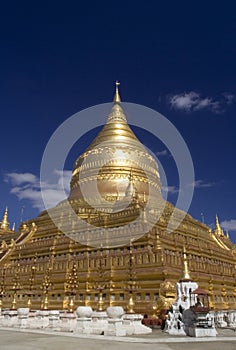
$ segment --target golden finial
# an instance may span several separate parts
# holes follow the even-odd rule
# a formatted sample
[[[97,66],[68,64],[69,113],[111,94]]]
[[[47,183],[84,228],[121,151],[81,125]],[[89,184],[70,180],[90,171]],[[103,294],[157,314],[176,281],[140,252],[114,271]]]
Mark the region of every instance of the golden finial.
[[[116,83],[116,90],[115,95],[113,101],[116,103],[120,103],[121,101],[119,93],[119,88],[120,82],[118,81],[116,81],[115,85]]]
[[[190,272],[189,274],[188,262],[186,252],[186,248],[184,245],[183,250],[183,274],[181,280],[182,281],[191,281]]]
[[[219,236],[224,236],[224,232],[219,223],[218,215],[216,215],[216,220],[215,229],[214,233]]]
[[[219,227],[220,226],[219,223],[218,215],[216,213],[216,227]]]
[[[9,229],[8,213],[8,209],[6,206],[5,212],[3,216],[3,218],[1,222],[1,229],[5,230]]]

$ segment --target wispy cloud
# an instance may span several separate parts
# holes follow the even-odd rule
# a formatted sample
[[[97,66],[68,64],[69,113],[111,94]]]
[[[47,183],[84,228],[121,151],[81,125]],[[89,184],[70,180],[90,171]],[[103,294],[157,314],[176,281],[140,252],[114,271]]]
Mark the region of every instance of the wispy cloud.
[[[39,178],[35,175],[31,173],[18,173],[14,172],[5,174],[4,182],[8,182],[11,187],[10,193],[16,195],[19,200],[29,200],[34,208],[41,210],[45,209],[45,207],[42,198],[42,193],[47,196],[47,204],[48,208],[55,206],[59,202],[65,198],[65,191],[68,195],[70,185],[71,171],[66,171],[54,170],[54,173],[57,179],[56,183],[52,184],[45,182],[40,184]]]
[[[215,183],[213,182],[207,182],[203,180],[199,179],[200,180],[196,180],[190,185],[193,186],[195,188],[204,188],[211,187],[215,186]]]
[[[218,99],[208,96],[204,96],[199,93],[194,91],[189,91],[191,92],[186,92],[174,95],[170,95],[167,97],[167,101],[170,107],[171,108],[177,110],[181,110],[185,112],[193,112],[202,110],[207,109],[214,113],[220,113],[224,112],[225,108],[229,105],[233,103],[235,97],[233,94],[225,92]]]
[[[226,220],[221,222],[221,226],[226,230],[232,231],[236,231],[236,219],[232,219],[230,220]]]
[[[233,94],[225,92],[225,93],[222,94],[224,97],[226,101],[227,105],[229,105],[233,103],[235,99],[235,96]]]
[[[155,152],[155,154],[157,157],[160,156],[168,156],[169,154],[167,150],[166,149],[164,150]]]
[[[175,186],[162,186],[162,189],[163,193],[167,194],[166,193],[174,194],[179,192],[179,188]]]
[[[192,183],[188,185],[195,188],[195,189],[204,188],[209,188],[215,186],[215,183],[213,182],[207,182],[203,180],[199,179],[200,180],[196,180]],[[180,191],[180,189],[176,186],[162,186],[162,191],[165,196],[167,193],[172,194],[179,193]]]
[[[5,176],[5,180],[6,182],[10,182],[12,185],[16,185],[31,184],[29,183],[33,184],[37,182],[38,181],[37,177],[34,174],[30,173],[19,173],[13,172],[11,173],[7,173]]]
[[[188,185],[194,187],[194,189],[205,188],[209,188],[215,185],[216,184],[212,182],[208,182],[198,179],[200,180],[195,180],[193,183]],[[164,198],[168,198],[167,197],[168,194],[172,195],[180,192],[182,190],[175,186],[162,186],[162,194]]]

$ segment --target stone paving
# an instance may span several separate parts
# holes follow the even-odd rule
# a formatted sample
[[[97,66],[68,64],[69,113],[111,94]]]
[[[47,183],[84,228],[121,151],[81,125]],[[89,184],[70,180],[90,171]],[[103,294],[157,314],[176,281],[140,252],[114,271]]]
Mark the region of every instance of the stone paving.
[[[215,338],[196,338],[176,336],[170,336],[158,330],[154,330],[152,334],[143,336],[122,337],[86,336],[79,335],[77,336],[67,333],[62,333],[48,332],[40,330],[36,331],[21,330],[1,328],[0,331],[0,350],[65,350],[110,350],[121,350],[125,349],[134,350],[180,350],[187,350],[191,349],[196,350],[218,350],[216,349],[232,350],[236,348],[236,332],[229,329],[218,329],[218,336]]]

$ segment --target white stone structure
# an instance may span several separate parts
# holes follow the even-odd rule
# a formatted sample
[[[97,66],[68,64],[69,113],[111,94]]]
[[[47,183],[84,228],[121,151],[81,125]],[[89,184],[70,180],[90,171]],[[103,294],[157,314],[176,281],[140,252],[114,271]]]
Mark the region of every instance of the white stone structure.
[[[91,325],[92,317],[91,317],[93,312],[92,308],[87,306],[80,306],[76,309],[77,319],[77,323],[75,331],[76,333],[85,334],[92,334],[92,329]]]
[[[228,310],[227,317],[227,323],[228,327],[235,329],[236,329],[236,310],[230,310],[229,312]]]
[[[77,325],[76,318],[76,314],[73,312],[64,312],[60,314],[60,321],[58,325],[60,331],[67,332],[71,332],[75,331]]]
[[[179,309],[179,305],[180,306],[184,309],[187,309],[194,305],[196,302],[196,297],[192,295],[191,296],[191,292],[198,288],[198,284],[189,280],[188,281],[182,280],[176,284],[177,295],[177,299],[173,306]]]
[[[142,324],[142,322],[143,316],[139,314],[125,314],[123,317],[123,326],[125,327],[127,335],[149,334],[152,333],[152,329]]]
[[[185,265],[186,270],[183,277],[180,281],[176,283],[176,288],[177,296],[176,300],[172,305],[172,310],[169,311],[168,315],[168,319],[166,320],[165,327],[164,331],[170,334],[175,335],[186,335],[185,327],[183,317],[183,311],[187,310],[196,303],[196,296],[190,293],[198,288],[198,284],[191,280],[186,266]],[[185,320],[186,322],[186,317]]]
[[[180,280],[176,285],[177,296],[176,300],[173,304],[171,309],[168,314],[168,319],[166,320],[164,332],[165,331],[170,334],[176,335],[178,334],[191,336],[196,337],[214,336],[215,337],[217,333],[215,327],[214,318],[208,307],[204,307],[201,303],[194,291],[198,289],[198,284],[192,281],[189,273],[186,252],[184,247],[183,261],[184,259],[183,270],[183,276]],[[200,290],[198,290],[199,295],[208,295],[203,290],[204,294],[199,294]]]
[[[107,330],[108,326],[108,316],[106,312],[104,311],[94,311],[91,316],[92,318],[92,324],[91,322],[92,332],[93,334],[102,335],[104,335],[104,332]]]
[[[227,313],[226,311],[217,311],[216,314],[216,323],[217,327],[222,328],[228,327],[227,326],[227,321],[226,323],[227,315],[226,317]]]
[[[16,327],[18,323],[17,310],[6,310],[1,312],[3,317],[1,320],[1,325],[5,327]]]
[[[227,328],[225,327],[236,329],[236,310],[225,310],[221,311],[217,311],[215,315],[215,320],[217,327],[222,328]]]
[[[123,308],[118,306],[113,306],[115,307],[109,307],[107,308],[108,322],[108,326],[104,333],[104,335],[115,336],[126,336],[127,333],[125,327],[123,326],[123,322],[122,317],[124,314],[124,310]]]
[[[48,328],[53,328],[51,329],[59,330],[60,324],[60,314],[59,310],[50,310],[49,313],[49,319]]]
[[[17,312],[18,318],[18,326],[21,328],[27,328],[28,326],[29,310],[29,308],[18,308]]]
[[[8,310],[2,311],[2,315],[0,319],[0,326],[9,327],[16,327],[34,329],[40,329],[44,328],[56,331],[71,332],[82,334],[90,334],[116,336],[122,336],[140,334],[148,334],[152,332],[151,328],[144,326],[142,323],[143,316],[139,314],[125,314],[123,308],[118,306],[114,307],[108,307],[106,311],[93,311],[91,307],[81,306],[77,308],[76,312],[68,312],[56,310],[43,310],[31,311],[27,308],[20,308],[17,310]]]
[[[166,332],[172,335],[186,335],[185,331],[184,330],[184,324],[182,318],[182,314],[177,310],[173,311],[169,311],[168,314],[168,319],[166,320],[165,329]]]
[[[30,328],[47,328],[49,324],[49,311],[47,310],[39,310],[37,311],[36,311],[34,319],[33,317],[33,322]]]

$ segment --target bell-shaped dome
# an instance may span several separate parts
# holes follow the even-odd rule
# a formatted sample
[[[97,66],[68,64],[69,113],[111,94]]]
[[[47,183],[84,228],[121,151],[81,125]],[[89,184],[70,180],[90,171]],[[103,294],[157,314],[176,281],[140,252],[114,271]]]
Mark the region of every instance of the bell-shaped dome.
[[[112,201],[123,200],[130,191],[130,186],[135,188],[137,196],[142,199],[151,193],[155,193],[155,196],[161,196],[161,186],[157,163],[147,150],[137,138],[127,123],[126,117],[122,108],[117,83],[113,106],[106,123],[103,128],[91,144],[81,156],[76,160],[72,174],[71,189],[69,200],[88,201],[92,200],[101,205],[101,200]],[[130,182],[130,174],[132,171],[132,185]]]

